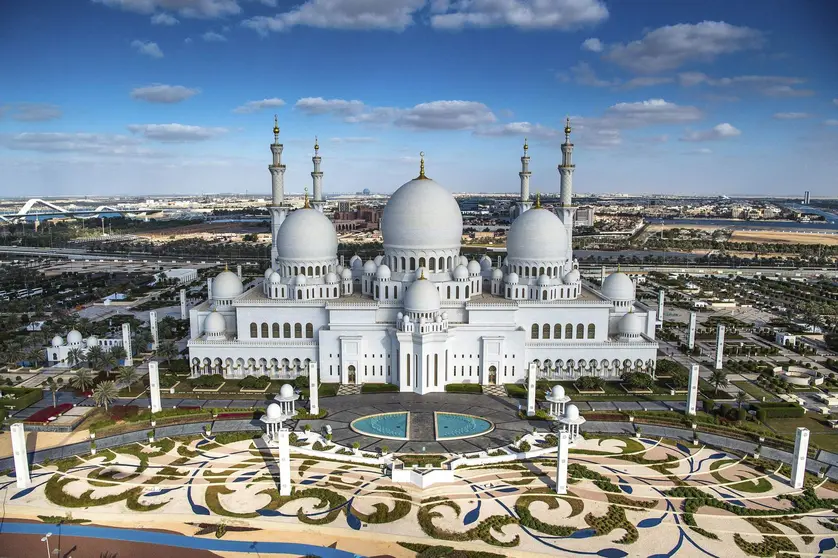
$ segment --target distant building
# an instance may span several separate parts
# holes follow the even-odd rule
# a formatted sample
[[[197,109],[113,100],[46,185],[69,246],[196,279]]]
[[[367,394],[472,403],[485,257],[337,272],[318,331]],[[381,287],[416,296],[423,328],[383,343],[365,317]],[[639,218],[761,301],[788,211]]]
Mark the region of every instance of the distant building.
[[[574,225],[579,226],[593,227],[595,218],[595,211],[593,207],[579,207],[576,211]]]
[[[189,283],[197,279],[198,275],[197,269],[191,268],[177,268],[169,270],[157,274],[156,279],[176,279],[180,285]]]
[[[86,355],[90,348],[98,346],[105,350],[109,350],[116,346],[122,346],[123,343],[122,338],[112,339],[100,339],[92,334],[87,339],[83,339],[82,334],[76,330],[72,330],[67,335],[66,340],[60,336],[56,335],[52,340],[50,346],[46,350],[46,356],[49,366],[62,367],[69,367],[68,356],[69,352],[74,349],[79,349],[83,355]]]
[[[381,219],[383,209],[370,207],[362,205],[355,210],[350,210],[348,202],[339,202],[339,206],[333,217],[335,230],[339,232],[373,230],[378,230]]]
[[[784,347],[787,343],[792,346],[797,345],[797,336],[789,333],[785,331],[775,331],[775,343]]]
[[[809,205],[810,203],[810,193],[809,191],[805,191],[804,193],[804,197],[803,204],[805,205]]]

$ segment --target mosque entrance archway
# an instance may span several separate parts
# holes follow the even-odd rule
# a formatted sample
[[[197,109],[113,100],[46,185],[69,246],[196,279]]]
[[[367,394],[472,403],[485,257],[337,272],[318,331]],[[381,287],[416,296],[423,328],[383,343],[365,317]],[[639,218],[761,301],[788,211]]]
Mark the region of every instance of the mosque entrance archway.
[[[497,385],[497,370],[496,366],[493,365],[489,367],[489,384],[492,385]]]
[[[350,365],[348,368],[348,384],[353,385],[357,383],[356,374],[356,369],[354,365]]]

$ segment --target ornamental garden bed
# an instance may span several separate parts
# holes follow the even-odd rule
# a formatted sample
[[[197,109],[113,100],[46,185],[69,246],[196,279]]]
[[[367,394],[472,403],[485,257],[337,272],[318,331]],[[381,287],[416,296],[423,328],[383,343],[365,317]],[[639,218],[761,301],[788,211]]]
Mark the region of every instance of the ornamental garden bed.
[[[252,411],[245,411],[241,412],[230,412],[220,413],[213,416],[217,420],[228,420],[232,419],[255,418],[255,413]]]
[[[688,394],[689,390],[685,388],[680,388],[668,383],[664,384],[670,391],[675,393],[676,394]]]
[[[269,383],[268,385],[261,389],[249,388],[251,389],[245,388],[240,388],[239,393],[246,393],[263,394],[267,392],[270,388],[271,386]]]
[[[581,389],[574,384],[573,386],[577,393],[585,395],[602,395],[606,393],[606,389],[585,390]]]
[[[199,393],[218,393],[221,389],[226,383],[226,382],[222,383],[222,384],[215,388],[193,388],[192,392]]]
[[[620,387],[627,393],[632,394],[646,394],[646,395],[654,393],[654,390],[647,388],[633,388],[625,384],[619,383]]]
[[[24,421],[27,423],[36,423],[41,424],[49,422],[51,419],[56,418],[62,414],[73,408],[72,404],[67,403],[56,406],[58,407],[48,407],[38,411]]]
[[[366,383],[362,385],[361,393],[382,393],[397,392],[399,391],[399,387],[393,384],[385,383]]]

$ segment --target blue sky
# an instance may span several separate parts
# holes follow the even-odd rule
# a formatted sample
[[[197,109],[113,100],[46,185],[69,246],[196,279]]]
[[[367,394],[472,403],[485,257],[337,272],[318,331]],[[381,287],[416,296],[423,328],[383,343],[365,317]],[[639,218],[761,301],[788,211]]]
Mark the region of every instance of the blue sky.
[[[529,137],[533,191],[557,193],[562,121],[569,114],[574,127],[576,192],[675,193],[799,195],[805,188],[822,197],[838,193],[838,39],[831,30],[838,8],[831,0],[672,0],[5,0],[0,12],[0,173],[0,194],[19,196],[122,193],[166,194],[268,191],[272,115],[279,117],[289,193],[309,186],[314,137],[319,136],[326,192],[391,192],[417,173],[419,151],[426,151],[428,175],[455,192],[517,192],[522,140]]]

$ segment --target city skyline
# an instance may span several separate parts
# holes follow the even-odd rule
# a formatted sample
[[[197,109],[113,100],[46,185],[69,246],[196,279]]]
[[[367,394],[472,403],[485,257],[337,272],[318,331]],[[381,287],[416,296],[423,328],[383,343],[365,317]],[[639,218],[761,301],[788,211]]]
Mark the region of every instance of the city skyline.
[[[309,0],[100,0],[72,2],[47,1],[36,4],[14,2],[0,26],[0,48],[19,55],[0,61],[0,72],[13,78],[0,102],[0,166],[7,195],[193,194],[207,192],[270,193],[269,163],[274,113],[279,116],[288,193],[310,189],[314,138],[319,137],[326,195],[364,190],[388,194],[417,174],[419,151],[426,151],[427,173],[453,192],[516,192],[523,139],[528,138],[533,191],[557,195],[565,115],[572,119],[577,192],[802,196],[803,189],[817,197],[831,194],[838,164],[831,155],[838,147],[838,78],[827,69],[835,66],[838,41],[829,35],[827,3],[775,1],[758,13],[738,3],[706,2],[667,6],[645,1],[558,0],[489,2]]]

